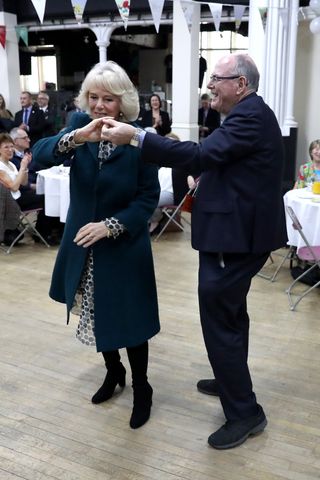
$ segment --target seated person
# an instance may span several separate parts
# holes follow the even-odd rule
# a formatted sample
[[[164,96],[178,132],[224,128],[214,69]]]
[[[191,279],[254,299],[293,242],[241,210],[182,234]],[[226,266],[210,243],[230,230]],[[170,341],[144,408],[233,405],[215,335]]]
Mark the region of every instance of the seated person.
[[[306,187],[314,181],[316,175],[320,175],[320,139],[316,140],[312,141],[309,147],[309,154],[311,159],[312,160],[300,166],[298,177],[296,182],[294,188],[302,188]]]
[[[28,187],[28,167],[32,158],[32,154],[27,152],[26,151],[20,161],[19,170],[12,161],[14,154],[14,143],[9,134],[3,133],[0,136],[0,182],[11,191],[11,195],[15,199],[22,211],[35,208],[43,208],[44,204],[44,199],[43,195],[37,195],[35,191],[32,188]],[[50,236],[48,230],[47,218],[41,210],[37,217],[36,225],[35,226],[39,233],[51,243]],[[57,242],[53,241],[52,244]]]
[[[20,216],[20,209],[17,203],[13,198],[9,189],[5,187],[1,182],[0,184],[0,243],[4,243],[5,245],[10,246],[16,237],[20,234],[20,230],[18,229]]]

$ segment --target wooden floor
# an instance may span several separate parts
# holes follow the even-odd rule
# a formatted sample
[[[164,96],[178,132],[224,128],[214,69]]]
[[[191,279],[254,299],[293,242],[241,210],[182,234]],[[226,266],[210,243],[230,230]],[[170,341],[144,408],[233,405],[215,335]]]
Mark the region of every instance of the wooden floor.
[[[208,446],[206,438],[224,422],[219,399],[198,393],[195,386],[198,379],[211,376],[200,330],[197,300],[197,253],[190,248],[190,232],[168,234],[153,244],[161,315],[162,331],[150,343],[150,362],[149,377],[154,389],[154,404],[150,421],[140,429],[133,432],[128,425],[132,403],[132,389],[128,385],[123,392],[100,406],[91,405],[90,398],[104,378],[105,370],[101,356],[75,339],[76,320],[65,326],[65,307],[50,300],[47,293],[57,247],[48,249],[27,239],[24,245],[15,247],[11,255],[0,254],[1,309],[0,314],[1,336],[0,365],[0,480],[26,479],[31,480],[209,480],[312,480],[320,478],[320,291],[314,291],[299,304],[296,312],[290,312],[284,290],[290,281],[288,267],[283,268],[274,284],[259,277],[254,278],[249,299],[249,308],[251,315],[250,364],[256,394],[268,417],[269,423],[264,433],[229,451],[216,451]],[[123,350],[123,362],[128,369],[127,357]]]

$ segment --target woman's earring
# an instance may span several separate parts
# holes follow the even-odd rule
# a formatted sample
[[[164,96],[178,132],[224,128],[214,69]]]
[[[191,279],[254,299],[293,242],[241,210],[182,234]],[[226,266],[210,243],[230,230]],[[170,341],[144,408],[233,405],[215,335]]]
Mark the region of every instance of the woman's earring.
[[[123,118],[123,114],[121,111],[119,114],[119,118],[122,119]]]

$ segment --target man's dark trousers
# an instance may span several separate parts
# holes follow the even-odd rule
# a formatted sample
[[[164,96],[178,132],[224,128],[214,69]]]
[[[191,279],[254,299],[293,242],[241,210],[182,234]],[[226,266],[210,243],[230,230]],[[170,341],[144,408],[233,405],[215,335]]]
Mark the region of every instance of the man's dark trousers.
[[[253,276],[257,274],[267,260],[269,253],[258,254],[242,253],[244,254],[228,253],[223,255],[224,268],[221,263],[221,256],[215,253],[199,252],[199,301],[201,322],[205,344],[207,349],[208,355],[219,389],[221,403],[227,420],[237,420],[257,414],[257,406],[255,394],[252,390],[252,384],[247,362],[248,351],[249,317],[247,311],[247,296]]]

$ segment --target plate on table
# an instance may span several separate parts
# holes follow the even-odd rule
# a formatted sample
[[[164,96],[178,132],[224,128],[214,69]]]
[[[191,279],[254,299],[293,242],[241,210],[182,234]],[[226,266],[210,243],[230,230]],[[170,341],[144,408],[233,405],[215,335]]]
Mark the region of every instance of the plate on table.
[[[312,199],[314,195],[312,192],[312,191],[305,189],[297,189],[297,190],[296,194],[298,198],[307,199]]]

